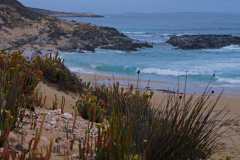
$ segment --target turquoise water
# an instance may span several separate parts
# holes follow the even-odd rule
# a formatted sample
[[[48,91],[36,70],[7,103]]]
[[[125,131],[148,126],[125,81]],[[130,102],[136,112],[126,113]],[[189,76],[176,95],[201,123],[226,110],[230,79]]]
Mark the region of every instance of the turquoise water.
[[[187,72],[189,84],[193,84],[191,90],[198,90],[194,86],[205,86],[211,79],[213,87],[220,88],[225,88],[225,90],[237,90],[240,85],[240,46],[228,46],[220,49],[198,50],[183,50],[177,49],[165,43],[170,35],[193,34],[225,34],[240,35],[240,15],[229,14],[197,13],[174,13],[170,14],[137,14],[111,15],[101,18],[96,19],[90,18],[72,18],[75,20],[105,26],[110,26],[115,27],[132,38],[142,41],[146,41],[154,44],[154,47],[150,49],[144,49],[134,52],[129,52],[106,50],[98,50],[94,53],[90,52],[82,53],[61,53],[61,56],[65,59],[65,63],[71,70],[75,72],[97,74],[97,73],[119,76],[129,76],[136,77],[136,71],[141,70],[141,79],[146,80],[167,82],[165,86],[157,85],[151,86],[157,88],[162,87],[169,88],[177,83],[179,79],[183,81]]]

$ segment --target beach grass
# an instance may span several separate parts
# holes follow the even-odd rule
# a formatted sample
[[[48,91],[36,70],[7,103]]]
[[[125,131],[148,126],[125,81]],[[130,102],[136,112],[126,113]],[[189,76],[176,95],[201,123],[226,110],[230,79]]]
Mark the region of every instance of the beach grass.
[[[210,88],[200,95],[194,95],[188,96],[185,94],[168,94],[156,109],[150,102],[153,93],[148,91],[142,92],[131,89],[121,88],[119,84],[115,84],[111,87],[101,87],[96,89],[101,96],[98,96],[104,99],[107,113],[105,120],[99,127],[98,135],[96,141],[96,145],[94,149],[96,153],[96,159],[101,160],[129,160],[133,159],[146,160],[157,160],[161,159],[168,160],[177,159],[181,160],[192,159],[207,159],[211,157],[211,155],[217,151],[218,142],[223,131],[221,128],[226,119],[226,113],[224,109],[216,110],[221,94],[214,100],[211,100],[212,95],[212,91]],[[90,114],[94,115],[97,111],[90,111]]]

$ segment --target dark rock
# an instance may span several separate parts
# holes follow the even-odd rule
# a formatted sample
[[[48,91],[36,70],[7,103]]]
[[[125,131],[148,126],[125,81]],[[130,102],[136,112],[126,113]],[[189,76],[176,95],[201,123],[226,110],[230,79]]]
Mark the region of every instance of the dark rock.
[[[233,45],[240,45],[240,37],[229,35],[183,35],[179,36],[173,36],[166,42],[178,48],[183,49],[218,49],[226,46]]]
[[[27,150],[26,147],[25,149],[23,145],[19,144],[18,143],[15,147],[16,150],[22,152],[27,152]]]
[[[122,41],[124,42],[115,43],[107,45],[100,47],[103,49],[111,49],[116,50],[131,51],[137,51],[137,49],[142,48],[150,48],[153,46],[147,43],[135,42]]]

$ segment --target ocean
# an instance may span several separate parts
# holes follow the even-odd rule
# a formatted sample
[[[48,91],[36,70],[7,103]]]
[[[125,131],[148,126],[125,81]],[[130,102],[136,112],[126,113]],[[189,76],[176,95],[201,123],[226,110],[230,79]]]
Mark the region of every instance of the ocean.
[[[141,49],[135,52],[129,52],[97,49],[95,53],[90,52],[82,53],[70,53],[60,52],[61,56],[64,58],[66,66],[73,72],[93,74],[101,74],[113,76],[128,77],[137,78],[137,71],[140,70],[140,79],[144,81],[149,81],[150,87],[157,89],[173,89],[178,87],[179,82],[185,83],[187,79],[188,90],[192,92],[201,92],[211,81],[211,86],[217,90],[234,91],[240,91],[240,46],[233,45],[218,49],[188,50],[177,49],[166,43],[170,35],[195,34],[223,34],[240,35],[240,15],[234,14],[212,13],[167,13],[149,14],[131,13],[119,15],[107,15],[103,18],[70,18],[73,20],[89,23],[97,25],[114,27],[134,39],[149,42],[154,44],[154,48]]]

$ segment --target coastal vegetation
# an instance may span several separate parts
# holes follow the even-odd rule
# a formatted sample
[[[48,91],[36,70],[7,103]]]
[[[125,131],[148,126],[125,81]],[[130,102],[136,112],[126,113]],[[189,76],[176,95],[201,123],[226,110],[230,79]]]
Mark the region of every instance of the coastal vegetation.
[[[33,68],[30,63],[25,60],[25,58],[19,53],[17,52],[10,55],[4,53],[0,53],[0,78],[1,76],[0,83],[0,124],[1,122],[0,128],[1,132],[0,139],[0,146],[3,146],[7,138],[9,133],[14,129],[18,127],[23,117],[22,117],[26,109],[32,109],[33,105],[32,97],[33,91],[41,78],[41,73]]]
[[[57,12],[26,7],[16,0],[0,0],[0,52],[0,160],[56,160],[60,159],[69,160],[191,160],[212,159],[213,155],[222,149],[222,138],[225,133],[230,131],[228,116],[224,108],[219,107],[222,94],[217,95],[209,86],[200,94],[181,93],[172,91],[162,93],[158,98],[158,105],[153,102],[154,94],[160,93],[152,91],[150,87],[140,90],[140,69],[137,73],[137,86],[131,85],[124,87],[114,80],[114,84],[102,85],[82,80],[65,66],[64,61],[57,53],[51,53],[55,51],[80,52],[90,51],[94,52],[96,48],[129,51],[134,51],[138,49],[152,47],[150,43],[134,40],[114,28],[99,26],[72,21],[60,20],[57,16],[69,16],[76,15],[76,13]],[[240,44],[240,37],[225,35],[181,35],[172,37],[166,42],[181,49],[194,49],[217,48]],[[39,90],[54,91],[53,96],[45,95]],[[231,125],[237,126],[239,131],[240,122],[231,121]],[[230,160],[229,156],[225,156],[215,160]],[[30,56],[26,54],[30,51]]]
[[[69,151],[64,153],[64,157],[69,157],[69,152],[74,149],[74,146],[78,145],[78,153],[75,159],[86,160],[90,159],[103,160],[166,160],[178,159],[180,160],[193,159],[208,159],[217,149],[220,136],[223,131],[222,126],[226,119],[224,110],[216,110],[221,94],[215,100],[211,99],[213,92],[208,87],[202,95],[170,94],[164,97],[158,106],[153,106],[151,102],[153,92],[147,90],[141,91],[133,87],[123,88],[117,83],[110,86],[97,86],[85,83],[77,79],[77,77],[64,67],[63,61],[56,55],[41,57],[37,56],[31,61],[26,60],[20,52],[8,53],[1,52],[0,57],[1,77],[0,84],[0,114],[1,122],[0,129],[1,133],[0,142],[1,148],[0,155],[1,159],[38,160],[46,160],[51,159],[53,153],[54,145],[57,141],[52,139],[44,150],[39,150],[38,148],[43,131],[43,126],[46,121],[46,114],[42,114],[40,123],[38,127],[34,118],[31,119],[32,125],[32,129],[36,130],[34,136],[30,142],[27,149],[16,152],[16,146],[11,146],[8,139],[10,132],[18,132],[24,124],[24,120],[28,114],[33,115],[39,106],[45,107],[41,103],[40,96],[36,96],[34,90],[40,81],[53,84],[63,90],[79,93],[79,98],[74,108],[75,112],[72,127],[69,132],[69,124],[66,125],[66,135],[69,140]],[[76,140],[74,133],[77,116],[81,116],[85,119],[89,120],[89,125],[85,132],[85,136],[80,140]],[[68,115],[62,113],[62,108],[60,113],[67,117]]]
[[[43,78],[45,82],[48,82],[57,85],[57,87],[61,90],[75,92],[82,92],[83,89],[85,84],[83,83],[82,82],[77,76],[70,72],[70,70],[66,68],[64,64],[62,59],[57,54],[55,55],[50,55],[46,57],[42,57],[38,56],[35,57],[32,62],[32,66],[36,69],[40,70],[43,74]]]
[[[107,109],[111,113],[106,117],[106,121],[99,125],[99,131],[96,140],[97,143],[95,147],[96,159],[101,160],[157,160],[162,159],[166,160],[177,159],[181,160],[192,159],[208,159],[216,150],[218,140],[221,133],[221,127],[224,121],[225,115],[222,109],[216,112],[215,109],[220,96],[214,101],[210,101],[211,94],[213,93],[209,90],[199,96],[193,95],[188,97],[185,95],[179,95],[175,94],[166,96],[157,108],[153,107],[150,102],[152,94],[147,91],[141,92],[130,89],[123,89],[118,85],[114,85],[107,89],[103,89],[107,96]],[[96,112],[90,112],[93,114]]]

